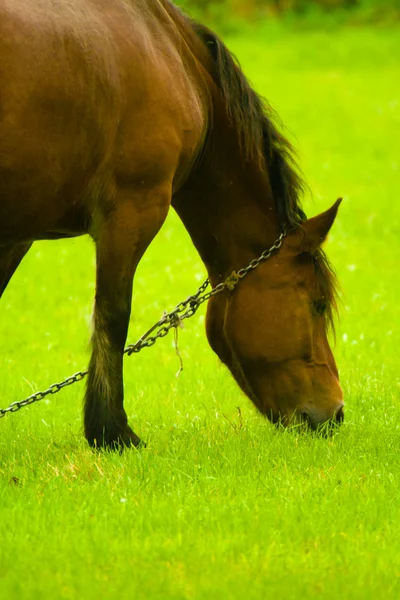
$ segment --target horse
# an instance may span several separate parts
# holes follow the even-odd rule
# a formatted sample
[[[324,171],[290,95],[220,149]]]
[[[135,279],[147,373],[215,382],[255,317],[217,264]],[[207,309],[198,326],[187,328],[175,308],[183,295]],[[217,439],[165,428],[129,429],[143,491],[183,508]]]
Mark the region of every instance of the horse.
[[[240,268],[257,263],[244,279],[211,298],[207,307],[206,333],[210,346],[230,371],[242,390],[268,420],[285,425],[304,422],[313,430],[324,423],[342,423],[344,416],[342,390],[328,335],[336,305],[336,277],[321,246],[334,222],[340,201],[323,213],[308,220],[300,204],[305,185],[297,165],[294,151],[269,103],[255,92],[236,59],[217,35],[185,14],[169,0],[0,0],[0,296],[34,241],[90,235],[96,247],[96,286],[90,363],[84,402],[84,433],[89,445],[100,448],[139,446],[141,440],[129,425],[123,402],[123,353],[130,317],[133,280],[138,263],[165,220],[171,206],[176,210],[203,262],[213,287],[228,280]],[[281,247],[266,260],[258,259],[279,238]]]

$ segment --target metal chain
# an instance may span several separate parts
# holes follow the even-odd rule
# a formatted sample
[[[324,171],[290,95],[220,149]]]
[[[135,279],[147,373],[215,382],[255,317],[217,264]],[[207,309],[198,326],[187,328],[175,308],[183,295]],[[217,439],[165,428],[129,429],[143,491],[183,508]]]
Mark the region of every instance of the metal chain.
[[[78,372],[59,383],[52,384],[47,390],[38,392],[23,400],[14,402],[8,407],[4,409],[0,409],[0,419],[4,417],[8,413],[13,413],[18,411],[24,407],[44,399],[46,396],[58,393],[62,389],[84,379],[88,375],[88,370]]]
[[[236,285],[263,262],[271,257],[271,255],[281,248],[287,231],[283,231],[274,244],[257,258],[252,260],[248,266],[232,273],[225,281],[220,283],[206,293],[210,283],[208,277],[198,289],[196,293],[180,303],[170,312],[163,315],[161,319],[145,332],[137,342],[126,347],[123,353],[129,356],[155,344],[157,340],[166,336],[172,328],[177,328],[186,319],[191,318],[196,313],[200,306],[211,298],[227,290],[231,292],[235,289]],[[82,380],[88,375],[88,370],[78,372],[61,382],[52,384],[49,388],[31,395],[23,400],[14,402],[8,407],[0,410],[0,420],[8,413],[14,413],[25,407],[42,400],[49,395],[53,395],[59,392],[64,388]]]

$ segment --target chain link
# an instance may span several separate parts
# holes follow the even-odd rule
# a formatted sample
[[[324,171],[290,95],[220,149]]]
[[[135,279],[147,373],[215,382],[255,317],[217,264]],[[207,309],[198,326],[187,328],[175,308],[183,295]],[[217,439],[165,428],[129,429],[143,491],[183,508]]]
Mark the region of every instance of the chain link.
[[[248,266],[232,273],[225,281],[220,283],[206,293],[206,291],[210,284],[208,277],[198,289],[196,293],[180,303],[170,312],[163,315],[161,319],[145,332],[137,342],[126,347],[123,353],[129,356],[140,351],[144,348],[152,347],[159,339],[165,337],[171,329],[181,326],[183,321],[195,315],[201,305],[213,297],[225,291],[232,292],[238,283],[263,262],[270,258],[274,253],[280,249],[287,232],[283,231],[274,244],[257,258],[252,260]],[[49,395],[53,395],[65,388],[84,379],[88,374],[88,369],[76,373],[61,382],[52,384],[47,390],[37,392],[23,400],[14,402],[8,407],[0,410],[0,420],[8,413],[15,413],[24,407],[43,400]]]
[[[4,409],[0,409],[0,419],[4,417],[8,413],[14,413],[25,407],[42,400],[48,396],[56,394],[64,388],[84,379],[88,375],[88,370],[78,372],[61,382],[52,384],[47,390],[36,392],[36,393],[21,401],[17,401],[13,403],[8,407]]]

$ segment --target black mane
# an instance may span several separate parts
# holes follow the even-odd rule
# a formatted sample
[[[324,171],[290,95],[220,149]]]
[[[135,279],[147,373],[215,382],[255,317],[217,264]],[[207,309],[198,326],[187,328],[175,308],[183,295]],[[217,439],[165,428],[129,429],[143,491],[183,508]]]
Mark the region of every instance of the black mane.
[[[245,157],[257,160],[261,166],[267,170],[273,195],[281,225],[290,227],[297,226],[306,219],[299,200],[303,192],[305,185],[300,175],[294,156],[294,150],[288,139],[281,134],[277,127],[277,116],[266,100],[262,99],[252,88],[240,67],[237,60],[219,38],[206,27],[196,22],[191,23],[199,38],[206,44],[214,62],[216,80],[226,105],[227,113],[232,124],[237,130],[241,148]]]
[[[281,227],[289,229],[299,227],[306,217],[301,205],[300,199],[306,186],[300,174],[294,155],[294,150],[290,142],[279,130],[277,124],[279,120],[276,114],[267,101],[263,99],[254,91],[239,65],[238,61],[216,34],[201,24],[191,20],[192,28],[207,47],[214,63],[214,77],[222,95],[230,121],[237,131],[241,150],[246,158],[255,160],[267,171]],[[327,321],[333,328],[333,314],[337,306],[336,279],[334,272],[323,250],[319,248],[312,257],[314,267],[320,283],[321,294],[327,306]]]

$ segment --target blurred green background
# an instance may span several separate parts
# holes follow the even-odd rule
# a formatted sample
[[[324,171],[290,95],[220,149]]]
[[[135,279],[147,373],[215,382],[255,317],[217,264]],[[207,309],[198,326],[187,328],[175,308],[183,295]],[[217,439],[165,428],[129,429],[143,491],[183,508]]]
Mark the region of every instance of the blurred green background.
[[[319,24],[325,20],[329,22],[380,23],[388,23],[400,20],[400,0],[176,0],[180,5],[191,14],[220,26],[227,27],[238,21],[254,21],[277,18],[282,18],[288,20],[314,22]]]

